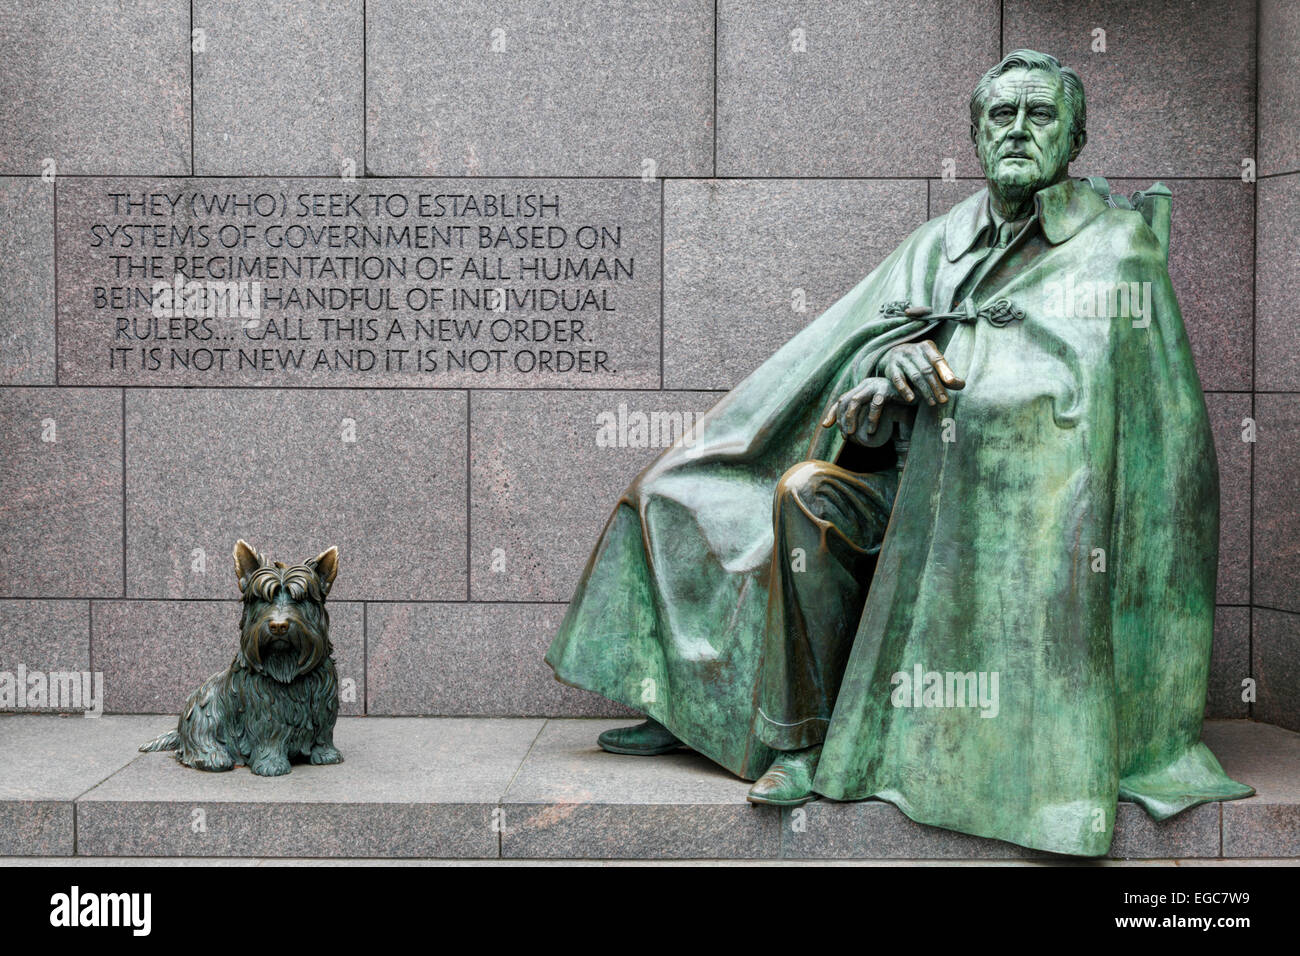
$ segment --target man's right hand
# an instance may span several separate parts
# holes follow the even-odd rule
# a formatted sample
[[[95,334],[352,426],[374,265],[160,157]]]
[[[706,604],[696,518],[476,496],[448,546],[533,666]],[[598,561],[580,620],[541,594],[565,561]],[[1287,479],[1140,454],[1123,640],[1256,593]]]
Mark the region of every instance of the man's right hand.
[[[886,400],[910,404],[911,399],[904,401],[890,380],[879,377],[869,377],[842,395],[828,407],[821,422],[821,426],[829,428],[838,424],[846,439],[855,439],[860,425],[859,411],[862,407],[866,407],[865,435],[875,434]]]
[[[965,382],[956,376],[932,340],[927,339],[918,343],[904,343],[890,349],[885,355],[881,363],[882,374],[892,384],[904,401],[910,403],[915,400],[914,388],[931,406],[949,401],[945,387],[958,390],[964,387]]]
[[[866,435],[874,434],[878,426],[886,400],[908,405],[916,402],[916,391],[920,392],[931,406],[949,401],[945,387],[956,390],[964,388],[965,382],[955,375],[933,341],[925,340],[918,343],[904,343],[889,349],[881,363],[885,377],[869,377],[841,396],[827,408],[821,423],[823,427],[832,427],[838,423],[846,438],[854,438],[863,424]],[[867,410],[866,421],[862,423],[859,416],[864,405]]]

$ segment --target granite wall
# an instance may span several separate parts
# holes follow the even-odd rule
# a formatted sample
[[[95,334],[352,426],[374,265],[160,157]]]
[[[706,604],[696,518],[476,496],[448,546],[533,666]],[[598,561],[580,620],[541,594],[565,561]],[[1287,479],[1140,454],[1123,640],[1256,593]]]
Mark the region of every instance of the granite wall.
[[[1251,610],[1251,667],[1258,684],[1258,699],[1252,708],[1255,717],[1300,731],[1300,381],[1300,346],[1294,334],[1297,315],[1294,292],[1287,293],[1288,284],[1300,278],[1300,25],[1300,4],[1274,0],[1260,4],[1256,141],[1259,174],[1255,221],[1255,293],[1254,356],[1251,399],[1258,430],[1253,466]]]
[[[1300,349],[1291,332],[1300,187],[1297,72],[1300,8],[1292,3],[1005,0],[760,3],[720,0],[485,4],[467,0],[0,2],[0,634],[0,669],[102,671],[109,712],[174,712],[187,690],[231,658],[238,616],[229,550],[240,535],[276,558],[302,560],[335,543],[343,556],[331,614],[347,714],[614,715],[618,707],[554,683],[541,658],[615,496],[657,450],[597,438],[601,415],[701,412],[856,282],[914,228],[979,187],[966,114],[970,85],[1002,53],[1024,45],[1052,52],[1083,75],[1089,99],[1089,142],[1075,172],[1108,177],[1126,192],[1161,178],[1175,193],[1171,267],[1214,423],[1222,478],[1222,548],[1210,715],[1253,716],[1300,730],[1300,591],[1293,585],[1300,529]],[[555,194],[579,221],[625,229],[637,277],[616,287],[617,314],[594,317],[597,344],[616,358],[593,375],[212,373],[113,365],[111,315],[93,302],[110,262],[90,246],[91,226],[112,220],[108,197],[257,193]],[[1242,700],[1245,679],[1258,681],[1258,701]]]

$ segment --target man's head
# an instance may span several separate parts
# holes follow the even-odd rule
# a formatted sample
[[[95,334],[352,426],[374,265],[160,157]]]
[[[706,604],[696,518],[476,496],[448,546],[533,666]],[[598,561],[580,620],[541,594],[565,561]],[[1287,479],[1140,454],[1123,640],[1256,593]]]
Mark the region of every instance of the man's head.
[[[1076,158],[1086,142],[1084,93],[1080,78],[1072,69],[1062,67],[1055,57],[1029,50],[1019,50],[1009,54],[978,81],[970,99],[971,133],[989,186],[1015,202],[1065,177],[1069,162]]]

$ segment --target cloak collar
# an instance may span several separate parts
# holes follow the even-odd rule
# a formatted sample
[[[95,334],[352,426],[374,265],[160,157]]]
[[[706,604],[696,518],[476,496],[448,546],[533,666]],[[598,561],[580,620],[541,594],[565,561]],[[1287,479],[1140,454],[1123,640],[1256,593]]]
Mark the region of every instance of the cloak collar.
[[[1107,208],[1106,204],[1084,180],[1068,179],[1039,191],[1034,197],[1035,215],[1048,242],[1054,246],[1066,241]],[[992,218],[988,204],[988,187],[955,205],[946,218],[943,244],[947,259],[954,262],[968,251],[986,230],[992,228]]]

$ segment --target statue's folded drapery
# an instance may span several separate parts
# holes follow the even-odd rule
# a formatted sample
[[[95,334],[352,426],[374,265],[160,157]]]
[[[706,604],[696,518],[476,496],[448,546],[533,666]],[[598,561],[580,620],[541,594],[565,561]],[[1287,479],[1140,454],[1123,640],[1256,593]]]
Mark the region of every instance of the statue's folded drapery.
[[[834,799],[884,798],[921,822],[1063,853],[1098,855],[1110,846],[1117,797],[1136,800],[1158,819],[1203,802],[1246,796],[1253,791],[1227,778],[1200,738],[1213,623],[1218,543],[1218,473],[1206,409],[1160,245],[1138,213],[1110,208],[1085,185],[1070,179],[1037,195],[1046,251],[1009,281],[970,292],[977,306],[1006,297],[1026,313],[1021,321],[958,324],[943,351],[967,386],[946,405],[918,408],[907,461],[827,734],[813,789]],[[609,519],[546,658],[559,679],[646,712],[693,747],[747,780],[761,775],[775,755],[754,735],[755,702],[772,565],[774,489],[785,470],[805,459],[835,460],[844,438],[818,424],[825,407],[893,345],[930,331],[925,323],[880,307],[895,301],[948,311],[965,275],[945,249],[986,195],[982,191],[916,231],[874,271],[728,394],[698,422],[693,439],[667,450],[630,485]],[[1148,296],[1149,322],[1068,314],[1077,289],[1121,284]],[[997,707],[953,706],[949,674],[997,683]],[[907,692],[896,674],[941,674],[939,695]]]

